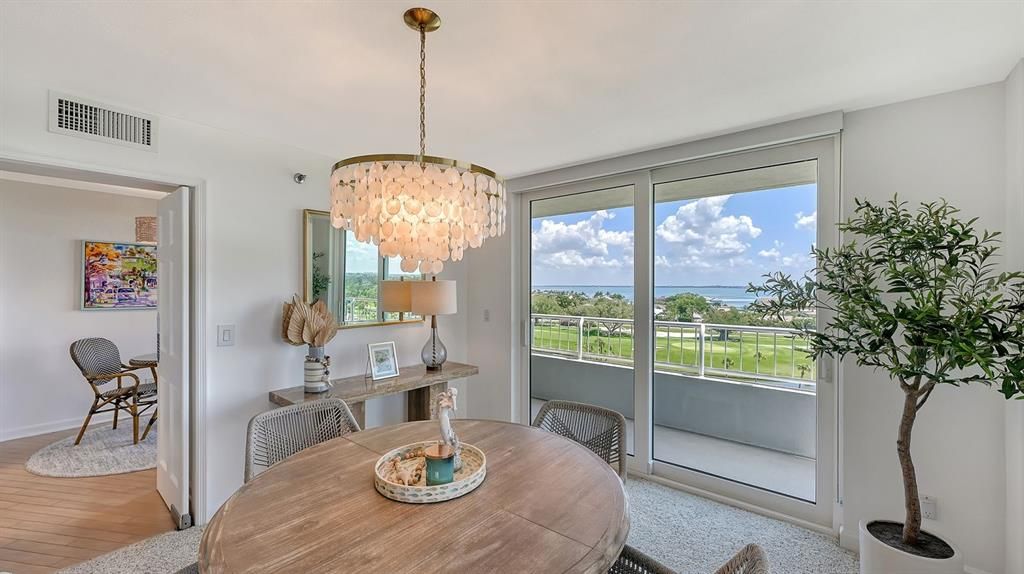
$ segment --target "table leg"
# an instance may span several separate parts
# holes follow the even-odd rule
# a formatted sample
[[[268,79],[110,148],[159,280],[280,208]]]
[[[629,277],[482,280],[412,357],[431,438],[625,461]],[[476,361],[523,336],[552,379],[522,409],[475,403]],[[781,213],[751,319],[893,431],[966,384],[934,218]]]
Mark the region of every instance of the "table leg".
[[[141,440],[144,441],[157,419],[158,407],[154,407],[154,411],[142,435]]]
[[[360,429],[366,429],[365,420],[365,402],[359,401],[361,402],[349,402],[348,404],[349,408],[358,424]]]
[[[448,389],[448,382],[440,382],[427,387],[413,390],[407,392],[407,408],[409,421],[428,420],[436,419],[438,415],[437,410],[437,396]]]

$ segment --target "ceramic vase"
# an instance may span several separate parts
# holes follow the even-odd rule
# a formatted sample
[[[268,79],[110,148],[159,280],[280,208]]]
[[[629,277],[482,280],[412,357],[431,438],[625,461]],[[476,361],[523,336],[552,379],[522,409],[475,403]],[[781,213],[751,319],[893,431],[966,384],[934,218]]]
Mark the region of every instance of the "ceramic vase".
[[[305,392],[310,393],[318,393],[326,391],[329,387],[329,372],[328,368],[330,359],[324,355],[324,348],[310,346],[304,364],[304,384]]]

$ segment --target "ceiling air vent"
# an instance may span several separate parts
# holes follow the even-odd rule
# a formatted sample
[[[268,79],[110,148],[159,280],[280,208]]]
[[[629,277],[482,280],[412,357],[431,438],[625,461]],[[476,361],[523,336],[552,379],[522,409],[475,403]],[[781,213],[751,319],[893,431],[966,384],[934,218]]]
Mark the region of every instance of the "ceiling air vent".
[[[155,151],[157,121],[157,117],[116,108],[116,107],[50,91],[50,105],[49,128],[51,132],[88,138],[146,150]]]

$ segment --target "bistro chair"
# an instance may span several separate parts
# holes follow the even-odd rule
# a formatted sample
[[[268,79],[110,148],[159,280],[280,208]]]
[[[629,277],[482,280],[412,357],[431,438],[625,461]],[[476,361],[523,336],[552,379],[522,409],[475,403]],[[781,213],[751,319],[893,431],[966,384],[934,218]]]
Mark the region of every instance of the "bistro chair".
[[[329,440],[360,431],[359,426],[346,403],[340,399],[322,399],[274,409],[258,414],[251,419],[248,426],[244,480],[248,482],[262,471],[303,450]]]
[[[553,400],[545,402],[531,425],[568,438],[586,447],[617,469],[620,478],[625,482],[627,461],[626,448],[626,421],[622,414],[612,410],[588,404],[568,401]]]
[[[676,572],[640,551],[626,544],[617,560],[609,570],[609,574],[677,574]],[[732,558],[719,568],[713,574],[769,574],[768,562],[762,548],[755,544],[748,544],[743,548]]]
[[[94,401],[76,438],[75,445],[79,445],[94,414],[113,412],[113,429],[117,428],[120,410],[126,410],[133,420],[133,444],[139,444],[139,416],[157,404],[157,382],[142,384],[138,376],[133,372],[141,368],[123,364],[117,346],[106,338],[84,338],[71,343],[69,350],[72,359],[88,382],[94,393]],[[146,438],[156,418],[155,409],[142,436],[142,441]],[[116,380],[116,387],[104,386]]]

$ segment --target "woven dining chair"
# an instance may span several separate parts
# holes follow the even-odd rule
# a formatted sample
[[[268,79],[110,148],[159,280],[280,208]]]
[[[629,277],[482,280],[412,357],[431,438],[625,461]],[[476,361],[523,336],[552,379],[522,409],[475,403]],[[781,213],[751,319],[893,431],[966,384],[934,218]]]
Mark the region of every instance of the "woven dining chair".
[[[139,368],[123,364],[117,346],[110,340],[103,338],[85,338],[72,342],[69,348],[70,356],[94,392],[94,400],[73,445],[79,445],[94,414],[113,412],[113,429],[117,429],[119,412],[124,409],[133,418],[133,444],[139,444],[139,416],[149,409],[155,407],[157,402],[157,386],[155,382],[142,384],[138,376],[133,372]],[[140,440],[144,440],[150,431],[156,418],[155,410]],[[116,386],[111,387],[104,386],[116,380]],[[128,379],[134,383],[125,384],[124,379]]]
[[[676,572],[640,551],[626,544],[619,557],[609,570],[609,574],[677,574]],[[714,574],[769,574],[769,569],[766,557],[761,547],[755,544],[749,544],[744,547],[734,556],[714,572]]]
[[[626,448],[626,421],[622,414],[610,409],[582,403],[568,401],[553,400],[545,402],[531,425],[568,438],[586,447],[618,470],[619,477],[625,482],[627,461]]]
[[[360,431],[359,426],[346,403],[340,399],[322,399],[270,410],[254,416],[248,424],[244,480],[248,482],[262,471],[298,452],[325,441]]]

